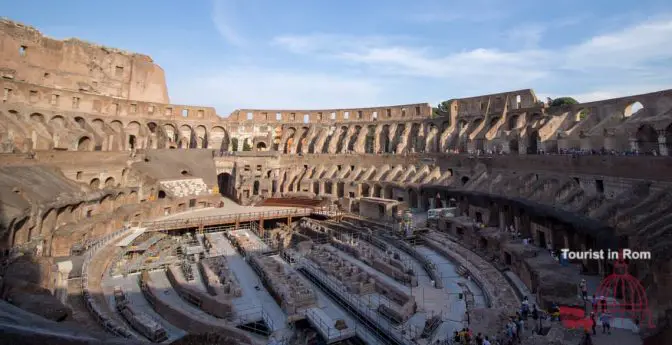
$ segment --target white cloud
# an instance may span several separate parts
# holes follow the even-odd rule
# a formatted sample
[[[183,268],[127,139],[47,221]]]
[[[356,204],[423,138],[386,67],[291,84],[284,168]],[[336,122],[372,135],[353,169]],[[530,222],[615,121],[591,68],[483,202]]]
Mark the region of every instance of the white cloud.
[[[229,43],[235,45],[242,45],[246,42],[236,29],[236,3],[232,0],[213,0],[212,20],[219,34]]]
[[[482,48],[446,54],[441,54],[429,47],[406,44],[392,38],[378,37],[356,37],[332,35],[284,36],[275,39],[273,43],[294,52],[337,60],[345,63],[364,66],[375,75],[385,75],[422,78],[433,78],[429,82],[447,81],[459,87],[479,85],[482,90],[498,88],[505,89],[536,86],[553,85],[552,91],[570,93],[586,93],[580,97],[582,101],[592,100],[596,97],[613,97],[630,94],[639,89],[652,89],[647,85],[664,85],[672,82],[670,77],[672,54],[672,19],[660,19],[635,25],[614,33],[592,37],[579,44],[554,49],[526,48],[510,51]],[[537,42],[547,27],[530,25],[509,33],[511,37],[520,36],[530,46]],[[562,21],[551,25],[565,26],[573,23]],[[589,88],[590,93],[581,89]]]
[[[672,18],[663,20],[653,21],[626,28],[619,32],[594,37],[577,46],[571,47],[566,51],[564,68],[582,70],[592,68],[632,69],[644,67],[644,63],[660,59],[672,58]]]
[[[175,85],[178,94],[186,100],[191,99],[199,99],[200,104],[211,104],[217,108],[219,115],[225,116],[235,109],[240,108],[285,109],[318,109],[348,107],[361,107],[374,105],[379,103],[380,83],[369,79],[317,73],[305,73],[297,71],[284,71],[270,70],[247,67],[233,67],[218,71],[214,71],[207,76],[195,77],[189,80],[184,80]],[[173,100],[179,103],[182,100]]]

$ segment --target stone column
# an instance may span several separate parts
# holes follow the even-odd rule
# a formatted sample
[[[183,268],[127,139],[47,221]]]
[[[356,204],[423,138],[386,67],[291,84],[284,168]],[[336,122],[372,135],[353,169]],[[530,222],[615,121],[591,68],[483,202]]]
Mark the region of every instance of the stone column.
[[[666,130],[660,130],[662,131],[658,131],[659,137],[658,136],[659,150],[658,149],[659,153],[661,156],[669,156],[670,154],[667,146],[666,137]]]
[[[72,269],[72,261],[68,260],[56,264],[56,273],[55,271],[56,279],[55,278],[56,283],[54,289],[54,296],[64,304],[66,304],[68,295],[68,276]]]

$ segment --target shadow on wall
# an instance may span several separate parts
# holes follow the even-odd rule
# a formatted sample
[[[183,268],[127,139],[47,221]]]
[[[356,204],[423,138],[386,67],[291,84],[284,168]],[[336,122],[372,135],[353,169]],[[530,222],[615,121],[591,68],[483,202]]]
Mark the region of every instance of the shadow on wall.
[[[146,152],[144,161],[134,163],[133,168],[155,179],[181,179],[186,177],[201,178],[209,187],[213,187],[217,185],[217,181],[216,170],[213,159],[213,150],[209,149],[197,149],[181,150],[161,149]]]

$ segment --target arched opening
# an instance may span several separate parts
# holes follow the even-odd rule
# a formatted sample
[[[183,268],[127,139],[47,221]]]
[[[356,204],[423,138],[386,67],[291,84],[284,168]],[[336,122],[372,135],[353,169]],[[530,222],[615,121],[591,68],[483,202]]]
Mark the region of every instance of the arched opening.
[[[52,118],[49,122],[49,124],[52,128],[57,129],[61,129],[65,128],[65,120],[62,116],[58,115],[53,117]]]
[[[233,179],[230,173],[221,173],[219,174],[218,175],[218,185],[220,194],[224,196],[229,196],[230,194],[231,196]]]
[[[81,129],[85,129],[86,121],[81,117],[75,117],[74,119],[77,124]]]
[[[369,197],[370,195],[370,189],[369,185],[365,184],[362,184],[361,187],[361,196],[364,197]]]
[[[527,153],[530,154],[537,154],[538,152],[539,146],[538,148],[538,143],[540,139],[539,134],[537,130],[533,130],[529,135],[528,138]]]
[[[105,181],[104,185],[106,189],[107,188],[114,188],[115,186],[115,179],[112,177],[108,177]]]
[[[389,125],[384,125],[380,133],[379,140],[380,149],[383,153],[387,153],[391,152],[390,138],[390,134]]]
[[[643,105],[639,102],[635,102],[630,104],[625,107],[623,113],[624,117],[629,117],[643,109],[644,109]]]
[[[517,128],[518,126],[519,115],[515,115],[511,117],[510,116],[508,123],[509,130],[512,130]]]
[[[337,197],[342,198],[343,198],[345,194],[344,193],[344,182],[338,182],[337,185]]]
[[[158,195],[158,199],[164,199],[166,198],[166,194],[165,191],[161,190],[159,190]]]
[[[264,142],[260,142],[256,144],[257,151],[266,151],[267,146]]]
[[[252,148],[250,144],[249,145],[249,140],[248,138],[244,138],[243,140],[243,144],[242,151],[252,151]]]
[[[362,128],[360,127],[362,126],[355,126],[355,130],[351,136],[347,146],[347,150],[350,151],[354,151],[356,143]]]
[[[78,142],[77,149],[79,151],[91,151],[93,142],[92,141],[88,136],[85,136],[80,138]]]
[[[308,131],[309,133],[309,128],[307,127],[305,127],[302,129],[302,133],[297,144],[297,153],[302,153],[304,150],[307,139]]]
[[[514,138],[509,141],[509,151],[512,153],[517,153],[519,152],[518,147],[518,138]]]
[[[651,125],[645,124],[640,126],[636,134],[636,138],[638,146],[638,150],[642,153],[647,154],[652,154],[654,150],[658,151],[659,147],[658,140],[658,136],[656,131]]]
[[[409,200],[409,208],[418,208],[418,193],[414,189],[410,189],[408,190]]]
[[[382,187],[379,185],[374,185],[373,196],[376,197],[380,198],[381,196]]]
[[[237,137],[236,139],[235,137],[231,139],[231,141],[232,151],[239,151],[242,149],[238,147],[238,145],[239,141]]]
[[[338,136],[338,140],[336,144],[336,152],[338,153],[342,152],[345,146],[345,139],[347,135],[348,129],[348,128],[344,126],[340,128],[340,132]]]
[[[253,184],[253,195],[259,195],[260,182],[257,180],[255,180]]]
[[[375,147],[374,148],[375,140],[375,126],[368,126],[367,132],[365,140],[365,152],[368,153],[374,153]]]
[[[38,113],[34,113],[30,115],[30,120],[36,122],[44,123],[44,116],[41,114]]]
[[[181,172],[180,172],[182,176],[188,176],[190,175],[188,171],[186,170],[181,170]]]
[[[463,176],[461,179],[462,185],[466,185],[468,183],[469,179],[469,177],[467,176]]]
[[[93,178],[90,183],[90,187],[93,189],[99,189],[100,187],[100,180],[97,178]]]
[[[128,140],[129,149],[131,150],[135,149],[136,141],[136,136],[134,135],[129,135]]]
[[[516,95],[516,100],[515,98],[516,105],[516,109],[520,109],[522,106],[522,100],[520,95]]]
[[[147,122],[147,126],[151,134],[152,133],[156,133],[157,128],[157,124],[153,122],[149,122],[148,124]]]

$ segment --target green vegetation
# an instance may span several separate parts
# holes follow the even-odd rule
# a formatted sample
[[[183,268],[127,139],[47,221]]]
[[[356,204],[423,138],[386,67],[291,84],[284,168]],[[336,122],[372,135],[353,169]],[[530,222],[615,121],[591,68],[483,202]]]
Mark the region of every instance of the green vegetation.
[[[450,111],[450,106],[453,100],[453,99],[445,101],[439,103],[437,107],[433,107],[432,110],[432,117],[448,116]]]
[[[561,97],[559,98],[554,99],[550,102],[550,106],[553,107],[567,105],[577,104],[580,103],[573,98],[571,97]]]
[[[248,142],[248,139],[246,138],[243,143],[243,147],[242,151],[252,151],[252,147],[251,146]]]

